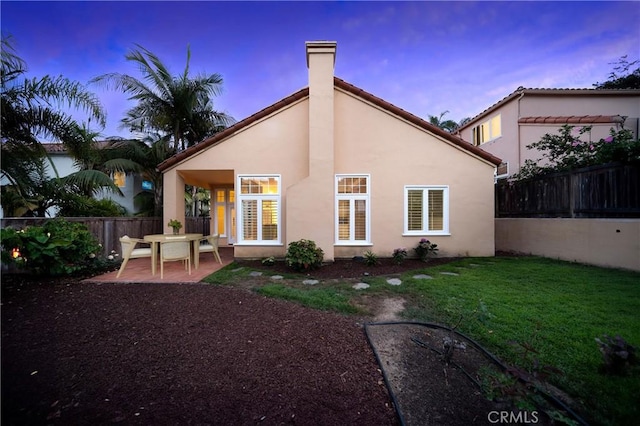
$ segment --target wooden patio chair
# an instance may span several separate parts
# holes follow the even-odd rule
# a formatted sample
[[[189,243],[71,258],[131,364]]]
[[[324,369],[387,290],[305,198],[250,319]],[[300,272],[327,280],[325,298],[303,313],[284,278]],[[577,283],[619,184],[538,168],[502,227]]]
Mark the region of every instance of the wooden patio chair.
[[[136,244],[143,244],[148,245],[151,244],[141,239],[133,238],[129,237],[126,235],[119,239],[121,244],[122,252],[122,263],[119,270],[117,274],[118,279],[124,270],[127,264],[130,259],[152,257],[152,251],[150,247],[142,248],[136,248]]]
[[[163,266],[165,261],[185,261],[185,270],[188,264],[188,272],[191,276],[191,242],[186,240],[180,241],[172,241],[162,241],[160,244],[160,265],[161,279],[163,279]]]
[[[212,252],[215,260],[216,260],[221,264],[223,263],[220,256],[218,248],[219,248],[219,240],[220,236],[218,234],[214,234],[206,237],[201,241],[206,241],[206,243],[199,246],[199,253],[206,252]]]

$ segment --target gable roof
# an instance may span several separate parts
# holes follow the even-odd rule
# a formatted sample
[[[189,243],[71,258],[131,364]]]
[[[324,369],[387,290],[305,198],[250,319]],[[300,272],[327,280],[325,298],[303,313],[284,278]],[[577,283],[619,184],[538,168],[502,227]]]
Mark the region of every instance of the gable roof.
[[[334,76],[334,88],[338,88],[364,100],[421,128],[439,136],[456,146],[495,165],[500,165],[501,159],[471,144],[460,137],[449,133],[430,123],[341,79]],[[189,157],[201,151],[226,139],[237,132],[283,108],[309,96],[309,88],[307,87],[263,109],[219,133],[192,146],[160,163],[157,167],[161,172]]]
[[[613,95],[618,96],[640,96],[640,89],[594,89],[580,88],[576,89],[560,88],[553,89],[545,88],[529,88],[519,87],[514,91],[475,116],[456,130],[457,133],[473,124],[478,120],[488,115],[500,107],[518,97],[527,95],[540,96],[609,96]]]

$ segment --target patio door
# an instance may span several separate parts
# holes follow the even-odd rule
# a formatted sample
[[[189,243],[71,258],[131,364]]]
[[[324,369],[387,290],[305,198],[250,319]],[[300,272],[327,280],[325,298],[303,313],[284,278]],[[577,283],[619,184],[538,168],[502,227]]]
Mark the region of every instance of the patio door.
[[[235,192],[233,188],[219,188],[214,190],[214,215],[215,231],[223,238],[227,238],[227,244],[234,244],[236,240],[236,224],[235,201]]]

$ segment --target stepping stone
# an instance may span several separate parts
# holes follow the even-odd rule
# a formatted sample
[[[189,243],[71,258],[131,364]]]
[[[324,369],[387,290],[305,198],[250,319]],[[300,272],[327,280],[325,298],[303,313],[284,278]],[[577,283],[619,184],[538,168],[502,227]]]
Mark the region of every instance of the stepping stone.
[[[262,276],[262,272],[254,271],[253,271],[249,273],[250,276],[255,277]]]
[[[418,275],[414,275],[413,278],[416,279],[432,279],[433,277],[429,275],[424,274],[420,274]]]
[[[303,284],[308,285],[315,285],[319,283],[319,280],[311,279],[307,279],[303,281]]]
[[[440,272],[440,274],[444,275],[457,276],[460,274],[453,272]]]
[[[480,267],[481,265],[473,263],[472,263],[467,266],[474,267]]]
[[[354,285],[353,284],[353,288],[357,290],[361,290],[366,289],[370,287],[370,285],[365,283],[358,283]]]
[[[276,275],[269,277],[273,280],[282,280],[283,278],[283,276],[279,275]]]
[[[402,281],[400,279],[396,278],[390,278],[392,279],[387,279],[387,283],[391,285],[398,286],[396,285],[401,285]]]
[[[238,272],[244,269],[244,267],[238,267],[240,268],[233,269],[232,272]]]

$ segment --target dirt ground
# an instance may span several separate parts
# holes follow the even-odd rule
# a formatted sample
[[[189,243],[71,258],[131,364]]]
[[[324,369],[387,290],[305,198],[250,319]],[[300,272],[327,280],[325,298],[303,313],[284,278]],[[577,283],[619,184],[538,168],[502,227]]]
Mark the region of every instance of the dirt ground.
[[[146,425],[209,424],[242,425],[256,424],[347,425],[435,425],[491,424],[490,413],[505,407],[487,400],[476,385],[457,369],[444,364],[440,355],[413,342],[412,336],[435,347],[441,346],[442,337],[437,331],[402,325],[368,325],[369,344],[364,322],[378,320],[393,321],[402,307],[402,299],[376,301],[372,318],[357,318],[313,310],[288,302],[266,298],[246,289],[198,284],[94,284],[75,280],[33,281],[3,275],[2,286],[2,425],[135,424]],[[344,261],[314,271],[313,276],[321,279],[399,273],[417,266],[409,261],[402,265],[384,264],[371,268],[358,262]],[[456,352],[456,359],[473,375],[489,361],[470,349]],[[394,398],[398,405],[401,419],[395,409]],[[392,392],[385,385],[385,374]],[[449,261],[441,258],[432,264]]]

